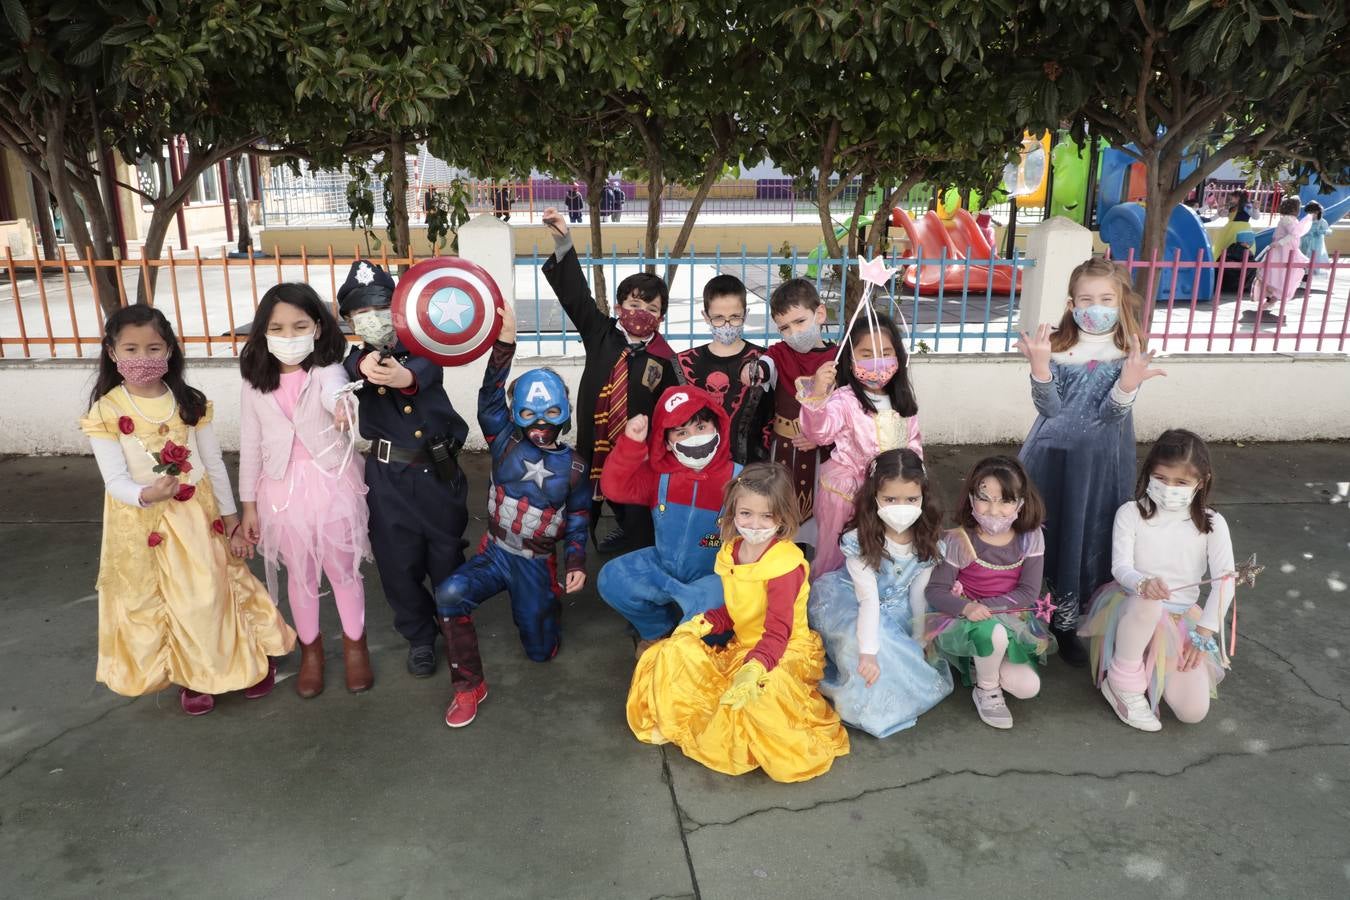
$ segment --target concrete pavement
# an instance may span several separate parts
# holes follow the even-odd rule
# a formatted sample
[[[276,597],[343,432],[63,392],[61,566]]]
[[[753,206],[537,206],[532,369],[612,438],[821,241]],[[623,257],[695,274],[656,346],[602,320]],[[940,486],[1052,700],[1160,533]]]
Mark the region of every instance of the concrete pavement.
[[[631,738],[622,711],[633,651],[621,620],[588,589],[565,603],[565,647],[550,665],[530,664],[519,649],[504,597],[491,601],[478,616],[491,694],[472,727],[452,732],[440,722],[450,679],[410,679],[373,569],[368,572],[368,621],[377,682],[365,696],[345,694],[339,658],[330,658],[328,690],[304,702],[291,689],[297,657],[284,661],[279,688],[265,700],[224,697],[210,716],[192,720],[178,712],[175,691],[128,701],[93,683],[101,487],[91,458],[0,459],[0,606],[6,627],[0,634],[0,897],[564,897],[593,898],[924,897],[1342,897],[1350,895],[1350,635],[1346,583],[1350,581],[1350,444],[1216,446],[1217,503],[1230,522],[1239,558],[1256,551],[1269,568],[1240,602],[1238,655],[1207,722],[1188,728],[1166,714],[1161,734],[1141,734],[1118,723],[1082,673],[1052,661],[1040,699],[1012,704],[1017,727],[1001,733],[982,725],[961,689],[911,730],[882,742],[852,731],[852,753],[813,783],[779,786],[758,773],[733,779]],[[932,448],[936,481],[950,491],[985,447]],[[479,498],[486,478],[480,455],[467,463]],[[330,608],[322,619],[332,652],[340,629]],[[484,527],[475,501],[473,539]]]

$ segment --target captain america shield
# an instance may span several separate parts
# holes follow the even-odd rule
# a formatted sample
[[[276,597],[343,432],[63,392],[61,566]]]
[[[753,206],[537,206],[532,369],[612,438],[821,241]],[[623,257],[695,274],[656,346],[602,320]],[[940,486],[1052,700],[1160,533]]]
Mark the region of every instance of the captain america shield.
[[[399,339],[411,353],[449,367],[464,365],[487,352],[495,341],[503,325],[497,311],[505,301],[494,279],[482,267],[458,257],[437,257],[418,262],[401,275],[393,295],[391,309],[393,323]]]

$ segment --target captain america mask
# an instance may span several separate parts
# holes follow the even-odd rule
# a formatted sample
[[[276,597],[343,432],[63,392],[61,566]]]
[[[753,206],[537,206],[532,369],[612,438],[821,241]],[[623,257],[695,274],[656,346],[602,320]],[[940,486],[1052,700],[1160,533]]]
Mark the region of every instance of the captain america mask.
[[[513,423],[522,428],[531,441],[541,446],[552,442],[565,430],[570,421],[571,410],[566,387],[560,376],[551,370],[542,368],[530,370],[520,376],[513,386],[511,394],[511,410]],[[551,436],[541,442],[537,437],[542,437],[546,426],[550,426]]]

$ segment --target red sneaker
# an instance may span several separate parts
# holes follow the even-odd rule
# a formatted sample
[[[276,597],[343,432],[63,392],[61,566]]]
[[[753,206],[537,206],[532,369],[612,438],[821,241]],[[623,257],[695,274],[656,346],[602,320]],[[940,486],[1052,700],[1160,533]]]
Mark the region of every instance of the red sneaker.
[[[197,692],[184,687],[180,689],[180,706],[185,713],[191,716],[197,716],[204,715],[212,711],[214,707],[214,696],[210,694]]]
[[[248,699],[258,699],[267,696],[273,689],[275,684],[276,664],[275,660],[268,658],[268,672],[259,682],[244,690],[244,696]]]
[[[458,728],[466,726],[472,722],[476,716],[478,705],[487,697],[488,689],[486,682],[481,682],[476,688],[466,691],[456,692],[446,712],[445,721],[446,725],[452,728]]]

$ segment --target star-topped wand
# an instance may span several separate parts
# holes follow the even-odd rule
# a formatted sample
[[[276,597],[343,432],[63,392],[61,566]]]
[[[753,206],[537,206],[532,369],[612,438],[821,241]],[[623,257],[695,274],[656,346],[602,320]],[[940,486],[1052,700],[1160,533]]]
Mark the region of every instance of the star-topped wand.
[[[865,309],[870,322],[876,317],[871,307],[871,299],[875,289],[888,283],[898,270],[887,268],[884,257],[875,256],[869,260],[864,260],[859,263],[859,276],[864,285],[863,293],[843,333],[846,339],[851,332],[858,317]],[[837,363],[848,340],[842,340],[835,358]]]
[[[1265,566],[1257,563],[1256,554],[1253,553],[1245,562],[1237,565],[1233,571],[1220,576],[1177,587],[1171,587],[1170,590],[1175,591],[1231,579],[1234,581],[1234,587],[1241,585],[1250,587],[1254,587],[1257,576],[1264,571]]]

